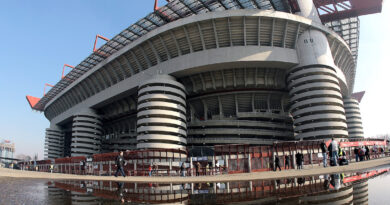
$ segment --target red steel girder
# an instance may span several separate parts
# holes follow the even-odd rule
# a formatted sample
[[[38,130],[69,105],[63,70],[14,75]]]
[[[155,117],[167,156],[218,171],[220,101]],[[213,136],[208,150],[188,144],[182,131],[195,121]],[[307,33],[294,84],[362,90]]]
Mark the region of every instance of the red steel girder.
[[[72,69],[76,68],[75,67],[67,64],[64,64],[61,77],[62,80],[65,76],[64,75],[65,68],[68,67]]]
[[[319,13],[319,15],[323,23],[353,17],[377,13],[380,13],[382,10],[382,6],[383,0],[313,0],[314,3]]]

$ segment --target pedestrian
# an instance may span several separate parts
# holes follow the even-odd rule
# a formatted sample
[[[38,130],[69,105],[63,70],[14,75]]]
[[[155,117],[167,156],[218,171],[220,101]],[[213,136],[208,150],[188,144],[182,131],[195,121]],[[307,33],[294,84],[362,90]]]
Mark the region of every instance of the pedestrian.
[[[358,154],[359,150],[358,147],[355,147],[354,150],[355,157],[355,161],[358,162],[359,160],[359,152]]]
[[[156,161],[153,165],[153,169],[152,173],[154,173],[157,177],[158,173],[158,164],[157,166]]]
[[[378,158],[378,148],[376,144],[374,144],[373,148],[374,158]]]
[[[180,168],[181,176],[184,177],[186,176],[185,163],[186,162],[182,162],[182,164]]]
[[[299,151],[296,155],[297,168],[300,169],[302,169],[302,162],[303,156]]]
[[[278,170],[277,169],[278,167],[281,172],[281,170],[279,158],[278,156],[275,156],[275,162],[274,171]]]
[[[304,156],[301,152],[300,154],[300,169],[303,169],[304,160]]]
[[[320,145],[322,153],[323,159],[323,166],[326,167],[327,167],[327,149],[328,149],[325,143],[325,140],[323,140]]]
[[[359,161],[364,161],[365,151],[364,147],[361,147],[358,152],[359,157]]]
[[[205,173],[206,171],[205,175],[208,175],[209,173],[209,167],[210,167],[209,163],[206,164]]]
[[[200,162],[197,162],[196,165],[196,176],[200,176],[201,166]]]
[[[368,147],[369,146],[365,146],[365,154],[366,160],[370,160],[370,156],[369,151],[370,151]]]
[[[152,175],[152,165],[150,163],[148,168],[149,174],[150,178]]]
[[[51,173],[53,173],[54,165],[52,164],[51,163],[50,168]]]
[[[333,137],[332,139],[332,143],[331,141],[332,148],[331,146],[332,153],[331,151],[332,155],[331,154],[332,158],[332,159],[335,166],[337,166],[338,154],[339,148],[338,143]]]
[[[83,160],[81,161],[80,162],[80,171],[81,173],[79,174],[85,175],[85,161]]]
[[[220,170],[220,167],[219,160],[216,160],[215,168],[216,170],[216,174],[219,174]]]
[[[290,160],[289,155],[286,155],[285,158],[285,170],[288,169],[289,169],[289,162]]]
[[[126,176],[124,171],[125,161],[123,157],[123,151],[120,151],[120,154],[117,156],[116,161],[116,165],[117,169],[115,175],[115,177],[117,177],[119,172],[121,173],[124,178]]]

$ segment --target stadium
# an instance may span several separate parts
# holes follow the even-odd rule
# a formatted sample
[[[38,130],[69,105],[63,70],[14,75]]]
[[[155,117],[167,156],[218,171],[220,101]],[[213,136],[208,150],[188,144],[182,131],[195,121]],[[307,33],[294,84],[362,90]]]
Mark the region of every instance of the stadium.
[[[231,144],[269,145],[277,141],[308,140],[331,138],[364,138],[364,133],[359,108],[364,92],[354,93],[354,86],[359,40],[359,20],[357,16],[381,12],[382,0],[365,1],[299,0],[172,0],[159,9],[156,4],[153,12],[128,27],[110,40],[98,35],[96,39],[107,40],[105,44],[96,50],[77,66],[68,66],[73,69],[66,75],[41,98],[26,96],[31,108],[43,112],[51,125],[46,129],[45,148],[45,158],[52,159],[70,156],[85,156],[122,150],[172,149],[187,150],[191,153],[213,153],[213,146]]]

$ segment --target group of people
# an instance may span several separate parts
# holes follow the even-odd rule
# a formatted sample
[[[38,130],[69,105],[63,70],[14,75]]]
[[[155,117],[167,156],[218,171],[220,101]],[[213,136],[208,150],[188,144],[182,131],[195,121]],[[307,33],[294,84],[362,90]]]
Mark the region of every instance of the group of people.
[[[296,160],[297,169],[301,169],[303,168],[304,158],[303,153],[302,155],[299,151],[295,156]],[[280,172],[281,171],[280,160],[278,156],[275,156],[274,165],[274,170],[275,172],[278,168]],[[285,155],[284,158],[284,169],[289,169],[290,167],[290,157],[289,155]]]
[[[204,169],[201,163],[199,161],[195,163],[195,174],[196,176],[205,175],[212,175],[212,173],[219,173],[219,170],[220,166],[218,160],[217,160],[215,164],[215,169],[214,171],[213,166],[211,162],[206,162]]]
[[[370,160],[370,150],[368,146],[364,146],[360,147],[357,147],[354,149],[355,159],[357,163],[359,161]],[[376,144],[375,144],[371,150],[374,156],[374,158],[378,156],[379,154],[383,152],[383,148],[378,148]]]

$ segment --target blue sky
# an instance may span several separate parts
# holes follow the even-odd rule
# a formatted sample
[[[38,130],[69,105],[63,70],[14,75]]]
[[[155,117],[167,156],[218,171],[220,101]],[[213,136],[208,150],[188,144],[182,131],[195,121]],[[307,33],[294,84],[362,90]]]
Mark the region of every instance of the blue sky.
[[[95,35],[100,34],[106,37],[111,38],[134,22],[152,12],[154,0],[115,0],[111,1],[103,0],[68,0],[64,1],[42,0],[10,0],[3,1],[0,10],[0,98],[0,139],[10,139],[16,143],[17,154],[22,153],[31,155],[38,152],[39,158],[43,157],[43,152],[45,129],[49,127],[49,123],[42,113],[36,112],[31,110],[25,98],[26,94],[38,97],[43,96],[43,88],[45,83],[56,84],[60,78],[63,64],[77,65],[92,52]],[[390,75],[387,61],[390,42],[387,36],[390,31],[388,20],[390,9],[388,4],[385,0],[384,11],[380,14],[361,17],[361,30],[360,49],[355,87],[355,91],[367,90],[367,93],[361,105],[364,127],[367,136],[390,132],[387,119],[390,114],[388,107],[389,97],[383,95],[389,87],[386,77]]]

